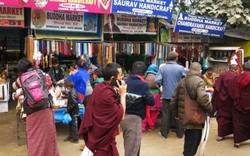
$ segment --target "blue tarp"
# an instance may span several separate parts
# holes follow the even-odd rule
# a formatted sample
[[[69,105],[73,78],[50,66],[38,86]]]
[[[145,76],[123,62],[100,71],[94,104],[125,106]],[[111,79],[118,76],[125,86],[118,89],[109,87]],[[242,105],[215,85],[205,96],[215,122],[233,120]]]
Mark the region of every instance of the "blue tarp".
[[[61,108],[54,110],[54,115],[56,123],[57,122],[62,122],[63,120],[63,118],[65,114],[66,108]],[[81,120],[85,112],[85,108],[83,107],[79,107],[79,116]]]

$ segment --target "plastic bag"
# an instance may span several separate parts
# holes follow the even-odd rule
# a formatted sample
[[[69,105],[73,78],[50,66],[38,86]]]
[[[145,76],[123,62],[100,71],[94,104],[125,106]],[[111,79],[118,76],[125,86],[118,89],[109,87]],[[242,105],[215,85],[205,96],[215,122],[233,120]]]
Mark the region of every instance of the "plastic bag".
[[[81,152],[81,156],[93,156],[95,154],[90,150],[89,149],[86,145],[82,153]]]
[[[67,113],[66,113],[63,118],[63,122],[62,120],[63,124],[69,124],[72,120],[71,116]]]

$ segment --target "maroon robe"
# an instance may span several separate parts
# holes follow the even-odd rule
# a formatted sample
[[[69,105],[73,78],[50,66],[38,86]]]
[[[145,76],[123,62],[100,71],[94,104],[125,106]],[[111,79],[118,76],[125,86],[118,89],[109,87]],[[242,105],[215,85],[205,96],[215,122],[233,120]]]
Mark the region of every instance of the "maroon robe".
[[[212,101],[213,107],[217,112],[218,133],[218,136],[223,137],[227,135],[233,134],[232,110],[234,98],[234,92],[233,88],[234,85],[237,81],[237,73],[231,70],[230,70],[226,72],[221,74],[215,83],[215,89]]]
[[[119,134],[118,126],[122,119],[123,115],[123,108],[119,101],[116,93],[112,86],[108,82],[104,82],[97,85],[94,90],[89,100],[87,105],[85,114],[82,121],[79,131],[80,137],[83,137],[86,146],[93,152],[94,152],[94,156],[120,156],[117,149],[115,140],[115,136]]]
[[[245,72],[239,76],[238,81],[238,86],[235,90],[235,95],[239,97],[237,101],[236,103],[235,101],[233,112],[233,116],[234,136],[234,141],[235,143],[239,143],[247,140],[250,139],[250,72]]]

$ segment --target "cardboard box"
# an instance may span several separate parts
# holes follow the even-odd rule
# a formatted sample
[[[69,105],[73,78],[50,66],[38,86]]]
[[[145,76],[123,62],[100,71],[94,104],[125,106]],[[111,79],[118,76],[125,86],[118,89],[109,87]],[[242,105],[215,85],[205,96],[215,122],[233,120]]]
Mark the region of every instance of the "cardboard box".
[[[0,102],[3,101],[8,101],[9,99],[9,83],[5,83],[7,84],[0,84]]]
[[[3,112],[8,112],[8,108],[9,92],[9,82],[5,84],[0,84],[0,113]]]
[[[0,113],[4,112],[8,112],[8,101],[0,101]]]

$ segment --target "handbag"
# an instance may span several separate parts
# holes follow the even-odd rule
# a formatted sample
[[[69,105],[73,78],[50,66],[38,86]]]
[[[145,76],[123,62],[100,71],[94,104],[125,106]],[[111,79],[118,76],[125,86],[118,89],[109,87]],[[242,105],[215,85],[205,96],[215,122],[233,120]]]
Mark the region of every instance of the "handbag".
[[[183,125],[202,125],[204,124],[206,119],[206,115],[204,109],[200,106],[196,100],[191,99],[191,98],[187,90],[186,83],[184,79],[185,93],[185,104],[184,108],[185,110],[183,122]]]

